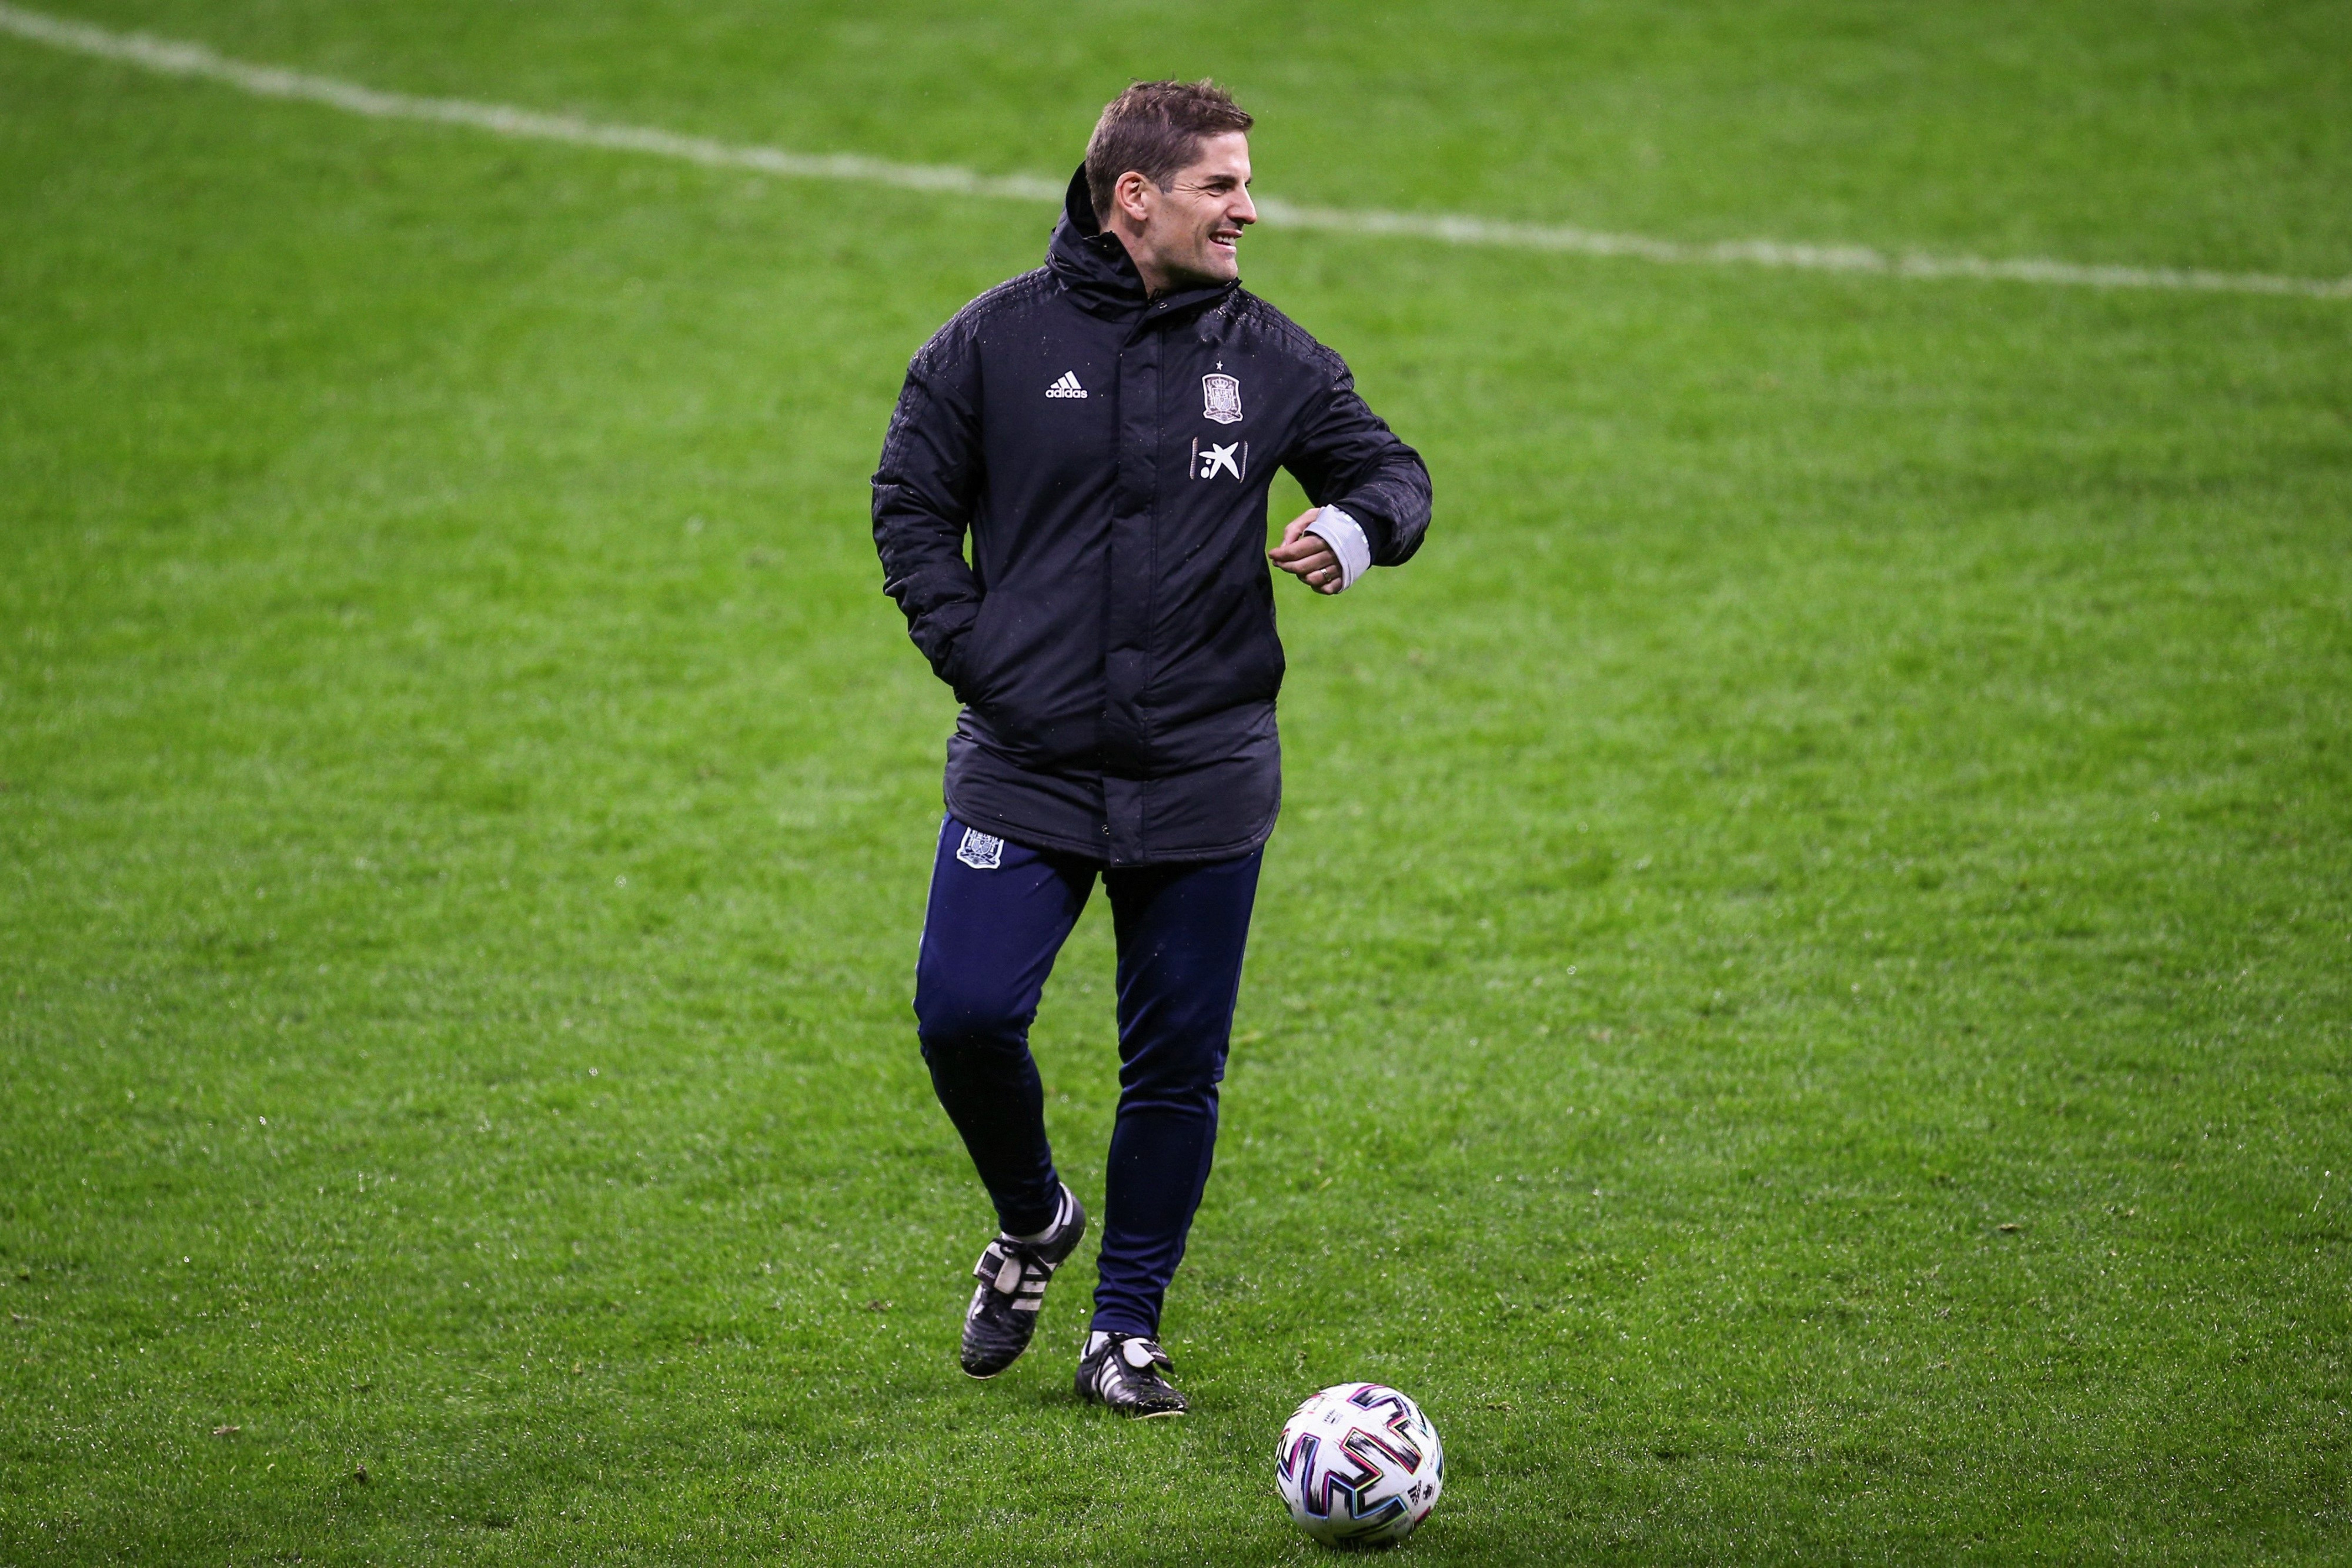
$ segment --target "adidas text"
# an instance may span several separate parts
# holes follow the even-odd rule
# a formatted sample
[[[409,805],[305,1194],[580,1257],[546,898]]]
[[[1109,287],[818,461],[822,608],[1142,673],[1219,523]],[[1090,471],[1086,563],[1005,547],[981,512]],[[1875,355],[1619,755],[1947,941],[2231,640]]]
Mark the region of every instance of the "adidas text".
[[[1085,399],[1089,395],[1079,384],[1073,371],[1066,371],[1047,388],[1045,394],[1047,398]]]

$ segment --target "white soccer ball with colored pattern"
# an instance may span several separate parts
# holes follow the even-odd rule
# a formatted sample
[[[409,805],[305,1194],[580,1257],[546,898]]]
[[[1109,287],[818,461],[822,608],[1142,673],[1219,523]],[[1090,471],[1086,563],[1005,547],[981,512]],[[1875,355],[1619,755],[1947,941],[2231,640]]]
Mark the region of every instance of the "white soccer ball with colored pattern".
[[[1318,1542],[1333,1545],[1368,1545],[1402,1542],[1427,1518],[1443,1488],[1444,1457],[1437,1431],[1412,1399],[1386,1385],[1359,1382],[1325,1388],[1300,1405],[1284,1428],[1277,1453],[1276,1489],[1299,1529]]]

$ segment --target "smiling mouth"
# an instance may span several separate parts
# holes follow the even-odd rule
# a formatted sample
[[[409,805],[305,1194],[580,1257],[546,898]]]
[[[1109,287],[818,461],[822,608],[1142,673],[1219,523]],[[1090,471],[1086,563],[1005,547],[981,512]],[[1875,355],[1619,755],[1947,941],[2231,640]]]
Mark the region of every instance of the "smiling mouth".
[[[1234,249],[1241,236],[1239,230],[1213,232],[1210,237],[1213,246],[1230,250]]]

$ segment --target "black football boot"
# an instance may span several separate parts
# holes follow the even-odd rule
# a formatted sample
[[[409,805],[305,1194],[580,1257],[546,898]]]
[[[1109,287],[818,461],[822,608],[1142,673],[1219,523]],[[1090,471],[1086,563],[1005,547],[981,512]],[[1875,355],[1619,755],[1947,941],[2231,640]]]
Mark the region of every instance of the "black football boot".
[[[1132,1417],[1146,1418],[1182,1415],[1188,1407],[1186,1398],[1167,1381],[1162,1371],[1172,1372],[1172,1362],[1156,1342],[1145,1336],[1107,1333],[1091,1334],[1076,1372],[1076,1392],[1082,1400],[1102,1404]]]
[[[1046,1286],[1054,1273],[1076,1248],[1086,1229],[1086,1216],[1074,1193],[1065,1185],[1055,1222],[1041,1240],[1024,1241],[1001,1234],[984,1250],[972,1272],[979,1281],[963,1325],[961,1352],[961,1369],[975,1378],[991,1378],[1013,1364],[1027,1347],[1034,1333]]]

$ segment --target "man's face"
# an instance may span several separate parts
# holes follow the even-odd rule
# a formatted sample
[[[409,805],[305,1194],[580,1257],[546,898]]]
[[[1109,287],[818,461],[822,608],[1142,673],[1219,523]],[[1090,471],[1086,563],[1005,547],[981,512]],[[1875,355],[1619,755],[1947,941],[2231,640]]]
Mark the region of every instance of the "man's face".
[[[1196,161],[1175,175],[1165,192],[1142,180],[1139,193],[1145,211],[1142,233],[1129,243],[1140,270],[1155,291],[1173,286],[1226,281],[1239,277],[1237,247],[1243,228],[1257,219],[1248,191],[1251,169],[1245,133],[1230,132],[1202,139]]]

